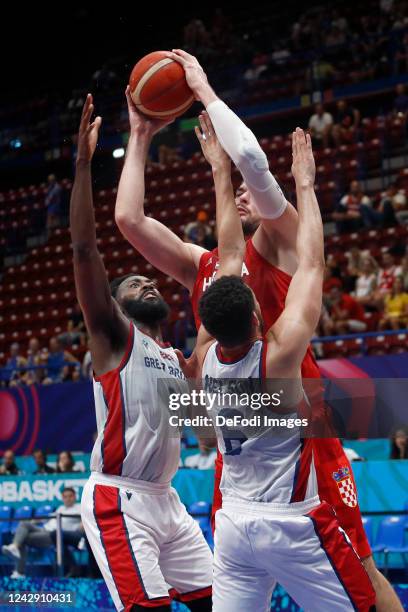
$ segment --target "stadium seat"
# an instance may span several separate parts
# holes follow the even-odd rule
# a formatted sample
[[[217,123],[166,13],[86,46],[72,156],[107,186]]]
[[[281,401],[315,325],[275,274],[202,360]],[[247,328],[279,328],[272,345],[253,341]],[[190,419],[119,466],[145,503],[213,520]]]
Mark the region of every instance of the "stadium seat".
[[[2,544],[4,535],[10,532],[10,520],[12,516],[12,509],[10,506],[4,505],[0,507],[0,547]]]
[[[35,509],[34,514],[34,518],[48,518],[50,514],[52,514],[54,510],[53,506],[49,504],[45,504],[47,505],[40,506]]]
[[[16,519],[32,519],[33,510],[31,506],[24,505],[15,509],[13,520],[11,524],[10,530],[13,534],[17,530],[20,520]]]
[[[394,553],[401,554],[405,568],[407,565],[405,555],[408,554],[408,546],[406,543],[406,516],[388,516],[381,521],[378,529],[373,550],[373,552],[382,553],[384,556],[384,568],[386,573],[388,569],[388,555]]]
[[[373,521],[371,517],[366,516],[362,516],[362,521],[365,532],[370,546],[372,546],[373,542]]]

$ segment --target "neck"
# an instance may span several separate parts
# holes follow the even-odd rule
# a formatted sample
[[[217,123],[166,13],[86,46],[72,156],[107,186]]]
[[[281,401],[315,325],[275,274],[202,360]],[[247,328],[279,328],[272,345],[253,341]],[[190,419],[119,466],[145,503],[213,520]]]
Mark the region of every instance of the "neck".
[[[238,346],[232,347],[225,347],[220,344],[220,349],[222,354],[227,358],[231,359],[235,359],[241,355],[245,354],[256,340],[261,339],[261,334],[260,336],[259,330],[256,330],[251,337],[248,342],[245,343]]]
[[[146,334],[156,341],[162,342],[163,340],[161,328],[159,323],[152,325],[148,325],[132,319],[133,322],[139,330]]]

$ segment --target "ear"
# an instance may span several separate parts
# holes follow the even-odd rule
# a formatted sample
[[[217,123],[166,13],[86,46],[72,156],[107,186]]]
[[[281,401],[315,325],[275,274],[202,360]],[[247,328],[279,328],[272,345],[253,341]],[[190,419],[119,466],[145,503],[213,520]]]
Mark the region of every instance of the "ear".
[[[252,313],[253,328],[256,330],[260,328],[261,326],[261,324],[258,316],[255,310],[253,310]]]

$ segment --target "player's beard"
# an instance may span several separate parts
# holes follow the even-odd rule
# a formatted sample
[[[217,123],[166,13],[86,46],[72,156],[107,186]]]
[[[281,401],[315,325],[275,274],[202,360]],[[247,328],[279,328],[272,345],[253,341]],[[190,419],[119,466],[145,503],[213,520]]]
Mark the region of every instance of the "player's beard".
[[[255,232],[259,225],[259,222],[251,221],[249,217],[248,219],[246,219],[242,220],[242,227],[245,238],[246,237],[250,238]]]
[[[147,325],[154,325],[159,323],[166,319],[170,311],[170,309],[166,302],[160,297],[153,300],[134,299],[130,298],[123,300],[122,307],[125,312],[130,318]]]

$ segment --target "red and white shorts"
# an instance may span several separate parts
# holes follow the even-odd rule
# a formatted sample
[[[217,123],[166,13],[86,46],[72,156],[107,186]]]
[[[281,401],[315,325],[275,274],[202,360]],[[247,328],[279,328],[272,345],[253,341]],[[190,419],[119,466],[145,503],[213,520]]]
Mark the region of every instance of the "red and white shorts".
[[[187,512],[176,491],[168,485],[129,480],[119,477],[105,475],[93,472],[84,488],[81,503],[82,520],[87,537],[117,610],[127,612],[135,603],[151,608],[167,605],[174,599],[186,602],[211,595],[212,573],[212,554],[197,523]]]
[[[351,611],[368,612],[375,603],[375,593],[370,580],[358,556],[344,532],[339,526],[333,509],[326,503],[315,505],[316,501],[291,504],[291,508],[278,509],[276,504],[270,504],[223,499],[223,508],[218,510],[216,516],[213,593],[213,612],[269,612],[272,592],[278,581],[303,610],[317,612],[344,612]]]

